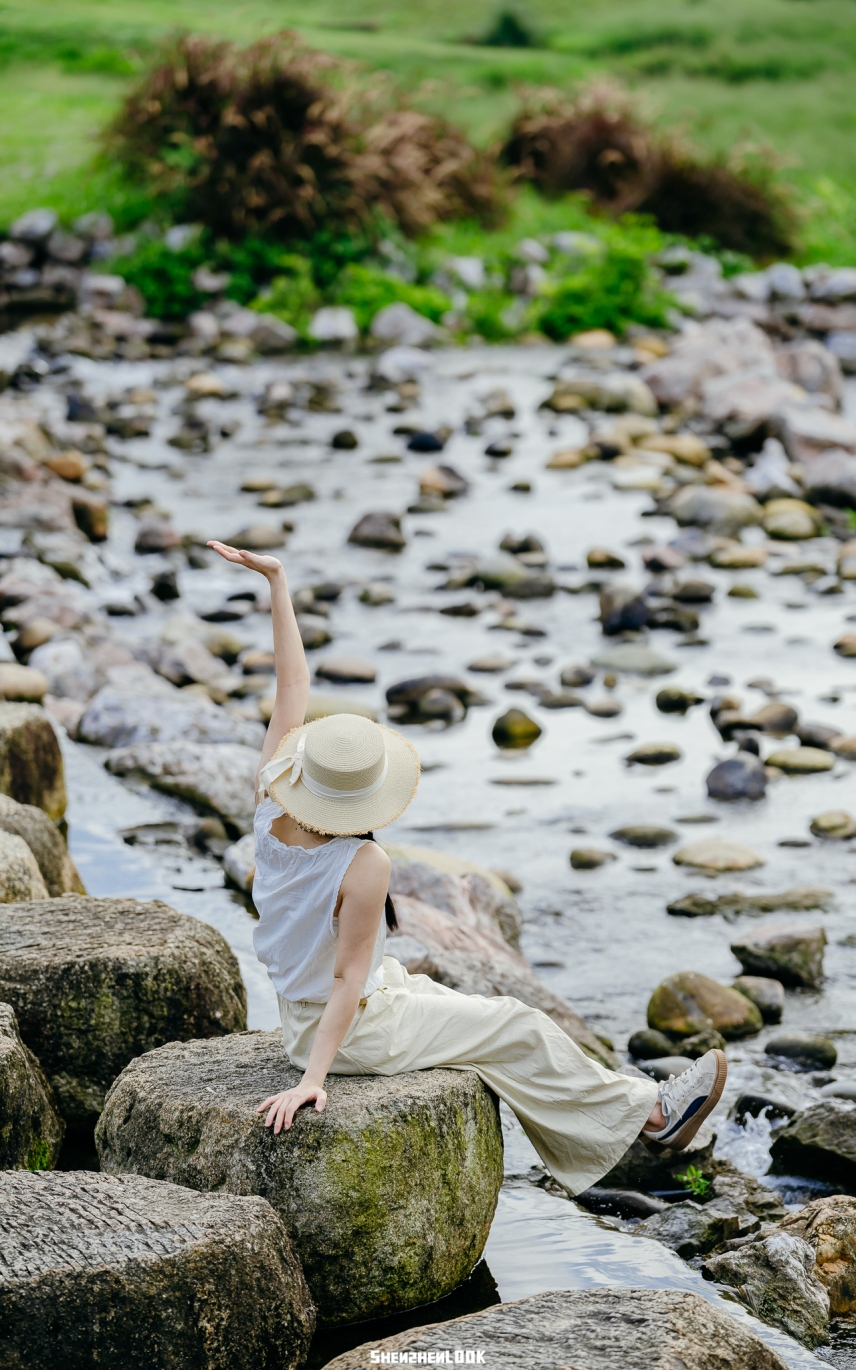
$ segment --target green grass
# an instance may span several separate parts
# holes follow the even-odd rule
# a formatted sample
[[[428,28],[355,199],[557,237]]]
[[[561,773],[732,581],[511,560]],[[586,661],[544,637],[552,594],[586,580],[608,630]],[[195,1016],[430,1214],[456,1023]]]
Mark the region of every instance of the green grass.
[[[479,46],[468,40],[488,32],[505,0],[465,0],[453,7],[435,0],[315,0],[311,8],[294,0],[249,0],[238,6],[217,0],[60,0],[48,7],[10,0],[0,10],[0,223],[36,203],[50,203],[67,215],[110,199],[132,214],[134,194],[119,191],[108,171],[92,172],[95,135],[121,99],[127,81],[168,33],[180,27],[246,42],[283,27],[295,27],[308,43],[377,71],[383,71],[426,104],[451,116],[484,145],[498,138],[517,105],[519,85],[568,86],[597,75],[615,75],[637,91],[659,123],[680,127],[701,147],[721,153],[745,142],[770,146],[783,161],[783,170],[809,214],[804,233],[807,256],[856,262],[856,107],[851,96],[856,68],[856,4],[851,0],[752,0],[665,0],[531,0],[518,10],[540,46],[521,48]]]

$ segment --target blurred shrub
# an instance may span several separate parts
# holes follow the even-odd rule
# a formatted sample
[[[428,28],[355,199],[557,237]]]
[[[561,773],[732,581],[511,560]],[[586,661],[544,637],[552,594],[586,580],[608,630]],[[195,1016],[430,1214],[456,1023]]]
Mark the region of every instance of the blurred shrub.
[[[589,87],[572,103],[552,91],[535,95],[516,118],[502,152],[503,160],[523,178],[551,196],[574,190],[587,191],[596,205],[618,215],[630,211],[653,215],[661,229],[694,237],[709,236],[726,248],[762,258],[789,255],[795,248],[795,216],[782,190],[774,182],[772,168],[757,157],[754,165],[718,160],[704,162],[676,142],[659,138],[641,122],[624,93],[602,84]]]
[[[269,286],[253,302],[253,307],[275,315],[294,327],[301,336],[306,336],[309,323],[315,310],[320,307],[321,299],[313,274],[311,260],[296,253],[282,254],[280,262],[280,273],[274,277]]]
[[[418,313],[437,323],[452,306],[449,297],[437,287],[409,283],[374,265],[351,265],[340,274],[332,297],[336,304],[349,306],[353,311],[360,329],[364,331],[368,328],[374,315],[381,309],[396,302],[406,303]]]
[[[538,41],[533,31],[518,14],[510,10],[503,10],[498,13],[485,35],[478,40],[479,45],[496,47],[517,48],[538,47]]]
[[[234,245],[225,240],[216,243],[209,232],[203,230],[180,249],[173,249],[163,240],[145,242],[129,255],[113,259],[111,266],[142,293],[149,315],[161,319],[180,318],[209,304],[210,296],[196,289],[193,278],[197,269],[204,266],[217,273],[228,273],[229,279],[224,294],[242,304],[249,303],[276,271],[282,269],[283,252],[280,246],[255,238],[248,238]]]
[[[200,37],[182,36],[129,94],[106,139],[128,175],[151,187],[174,217],[189,217],[234,240],[248,235],[304,240],[321,230],[359,231],[383,215],[407,233],[416,233],[439,219],[468,215],[487,222],[502,210],[502,183],[497,167],[443,119],[394,105],[383,89],[357,90],[332,58],[301,48],[293,34],[280,33],[244,49]]]
[[[668,297],[654,288],[645,252],[623,243],[612,243],[603,257],[593,261],[583,269],[570,274],[559,283],[537,321],[541,331],[555,341],[564,341],[573,333],[595,328],[606,328],[620,336],[631,322],[661,328],[666,322],[666,309],[669,303]]]

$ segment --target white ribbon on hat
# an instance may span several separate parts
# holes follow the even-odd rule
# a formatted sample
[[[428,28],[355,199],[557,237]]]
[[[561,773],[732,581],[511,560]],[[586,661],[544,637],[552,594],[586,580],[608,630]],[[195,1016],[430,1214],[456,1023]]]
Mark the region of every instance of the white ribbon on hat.
[[[388,757],[385,752],[382,771],[378,778],[367,786],[351,790],[342,790],[324,785],[307,774],[303,766],[306,736],[304,732],[300,738],[293,754],[274,759],[261,768],[262,798],[270,798],[270,786],[290,769],[289,785],[294,785],[300,778],[308,790],[318,797],[334,800],[352,800],[369,798],[381,790],[388,774]]]

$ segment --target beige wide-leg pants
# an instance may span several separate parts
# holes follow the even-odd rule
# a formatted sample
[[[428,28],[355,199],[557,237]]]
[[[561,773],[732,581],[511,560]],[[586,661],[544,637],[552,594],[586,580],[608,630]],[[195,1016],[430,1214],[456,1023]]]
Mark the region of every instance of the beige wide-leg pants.
[[[435,1067],[473,1070],[513,1110],[548,1170],[573,1195],[598,1182],[617,1162],[641,1131],[658,1097],[654,1081],[623,1077],[592,1061],[547,1015],[512,998],[463,995],[421,975],[411,976],[396,959],[384,957],[385,984],[362,1003],[331,1066],[329,1073],[390,1075]],[[285,1050],[295,1067],[305,1068],[324,1004],[279,1000]]]

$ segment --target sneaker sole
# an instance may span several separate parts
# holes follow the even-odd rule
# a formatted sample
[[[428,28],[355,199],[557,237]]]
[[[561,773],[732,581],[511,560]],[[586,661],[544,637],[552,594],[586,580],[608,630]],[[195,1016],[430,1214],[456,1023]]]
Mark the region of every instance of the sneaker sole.
[[[714,1049],[717,1067],[714,1085],[706,1101],[698,1111],[676,1134],[674,1139],[666,1145],[642,1134],[643,1142],[652,1153],[662,1153],[668,1151],[682,1151],[687,1147],[697,1134],[702,1124],[714,1109],[722,1095],[728,1072],[728,1066],[725,1053],[718,1049]]]

